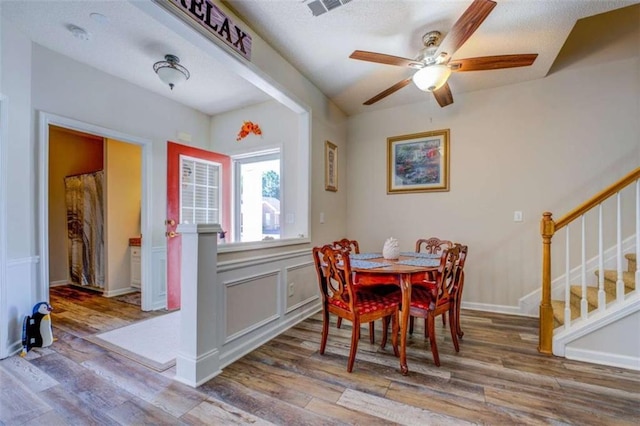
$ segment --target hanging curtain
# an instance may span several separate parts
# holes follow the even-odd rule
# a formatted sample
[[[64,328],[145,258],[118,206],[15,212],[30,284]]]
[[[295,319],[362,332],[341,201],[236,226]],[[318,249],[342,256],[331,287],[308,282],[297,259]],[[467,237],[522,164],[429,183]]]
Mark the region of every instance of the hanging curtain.
[[[103,215],[103,171],[66,177],[65,181],[69,248],[69,260],[70,278],[72,283],[78,285],[104,288],[104,245],[103,230],[104,226]]]

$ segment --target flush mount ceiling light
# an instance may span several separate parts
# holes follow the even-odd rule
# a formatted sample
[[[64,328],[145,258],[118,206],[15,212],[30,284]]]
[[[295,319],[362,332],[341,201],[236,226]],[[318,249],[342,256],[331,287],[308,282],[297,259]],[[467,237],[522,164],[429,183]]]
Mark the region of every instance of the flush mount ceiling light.
[[[177,56],[168,53],[165,57],[165,61],[156,62],[153,66],[154,71],[165,84],[168,84],[171,90],[173,89],[175,85],[179,84],[189,79],[190,75],[189,71],[183,66],[179,64],[180,60]]]
[[[91,34],[85,30],[85,29],[75,25],[71,24],[67,26],[67,29],[72,33],[75,38],[85,41],[87,41],[91,39]]]
[[[412,80],[419,89],[428,92],[432,92],[443,86],[447,81],[451,73],[450,68],[445,65],[439,65],[437,64],[424,67],[415,73]]]

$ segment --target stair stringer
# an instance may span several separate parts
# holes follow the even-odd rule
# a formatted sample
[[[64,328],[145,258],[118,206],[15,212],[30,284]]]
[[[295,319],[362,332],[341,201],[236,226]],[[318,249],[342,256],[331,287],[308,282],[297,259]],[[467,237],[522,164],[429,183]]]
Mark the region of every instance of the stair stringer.
[[[540,302],[542,298],[542,294],[540,286],[537,289],[520,298],[518,302],[519,310],[522,315],[533,316],[538,317]],[[566,280],[566,274],[563,273],[552,280],[551,289],[551,300],[564,300],[564,296]],[[588,283],[589,286],[597,286],[597,279],[595,272],[599,270],[599,260],[598,256],[594,256],[586,261],[586,274],[594,283]],[[617,244],[604,250],[603,254],[605,269],[616,269],[617,259]],[[622,255],[635,252],[635,246],[636,236],[634,234],[622,240]],[[581,281],[582,266],[578,265],[569,271],[569,283],[577,283]]]
[[[637,342],[631,342],[631,346],[635,345],[636,351],[630,355],[612,352],[606,352],[602,350],[582,349],[574,345],[577,340],[603,329],[610,327],[615,323],[631,315],[640,314],[640,291],[636,290],[627,294],[623,302],[611,302],[604,311],[593,311],[586,320],[579,319],[572,321],[571,328],[567,329],[560,327],[555,330],[553,338],[553,354],[562,357],[569,359],[589,362],[597,364],[621,367],[640,371],[640,334],[638,330],[638,324],[631,322],[622,333],[621,339],[635,339]]]

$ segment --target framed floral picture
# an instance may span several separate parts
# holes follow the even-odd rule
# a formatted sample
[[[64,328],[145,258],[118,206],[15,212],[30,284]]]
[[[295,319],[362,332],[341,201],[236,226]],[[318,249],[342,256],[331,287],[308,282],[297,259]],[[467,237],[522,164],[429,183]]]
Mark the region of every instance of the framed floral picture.
[[[404,193],[449,191],[449,165],[450,161],[449,148],[449,129],[426,132],[392,137],[387,138],[387,193]]]
[[[325,190],[330,191],[336,192],[338,189],[338,147],[334,144],[326,140],[325,145]]]

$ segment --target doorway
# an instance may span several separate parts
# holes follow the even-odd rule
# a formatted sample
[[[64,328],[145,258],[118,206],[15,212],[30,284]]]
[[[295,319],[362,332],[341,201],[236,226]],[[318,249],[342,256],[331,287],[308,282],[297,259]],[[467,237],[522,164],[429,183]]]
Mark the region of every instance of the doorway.
[[[181,239],[176,226],[181,223],[219,223],[224,230],[230,230],[231,222],[231,158],[225,155],[169,141],[167,145],[167,261],[167,309],[172,310],[181,308],[180,291]]]
[[[139,275],[133,268],[139,269],[139,258],[141,187],[141,150],[140,146],[52,125],[49,129],[49,286],[68,284],[97,292],[104,296],[120,298],[124,301],[135,302],[140,306],[140,280],[133,277]]]
[[[67,211],[60,215],[61,194],[54,189],[60,179],[51,173],[61,174],[75,167],[86,168],[90,162],[92,168],[98,168],[100,161],[108,174],[112,169],[114,178],[110,192],[106,184],[105,194],[113,193],[111,215],[109,215],[109,199],[106,199],[104,228],[105,284],[103,288],[97,282],[84,287],[100,291],[106,296],[119,296],[134,291],[131,285],[132,267],[140,268],[135,274],[140,285],[140,306],[143,311],[164,308],[154,303],[153,286],[148,283],[153,278],[150,273],[150,245],[140,235],[151,235],[148,215],[150,146],[148,141],[108,129],[40,112],[40,175],[39,179],[40,193],[40,276],[39,297],[43,300],[49,300],[49,287],[68,280],[69,260],[64,258],[64,265],[60,271],[60,258],[52,254],[56,251],[62,251],[63,258],[68,253],[66,235],[60,238],[60,228],[67,232]],[[59,132],[80,140],[85,139],[89,145],[94,145],[84,157],[96,156],[96,151],[101,150],[105,154],[103,159],[89,161],[78,154],[75,159],[84,165],[68,165],[59,170],[60,163],[68,163],[69,159],[61,157],[59,146],[54,145],[53,141]],[[137,174],[137,200],[127,204],[126,198],[130,196],[131,191],[118,191],[132,175]],[[109,226],[109,222],[122,223],[122,210],[128,210],[128,226],[121,234],[119,226]],[[134,166],[126,161],[133,151],[138,153],[138,163]],[[60,240],[66,248],[59,250]],[[126,172],[135,166],[135,173]],[[132,254],[137,254],[135,263]]]

